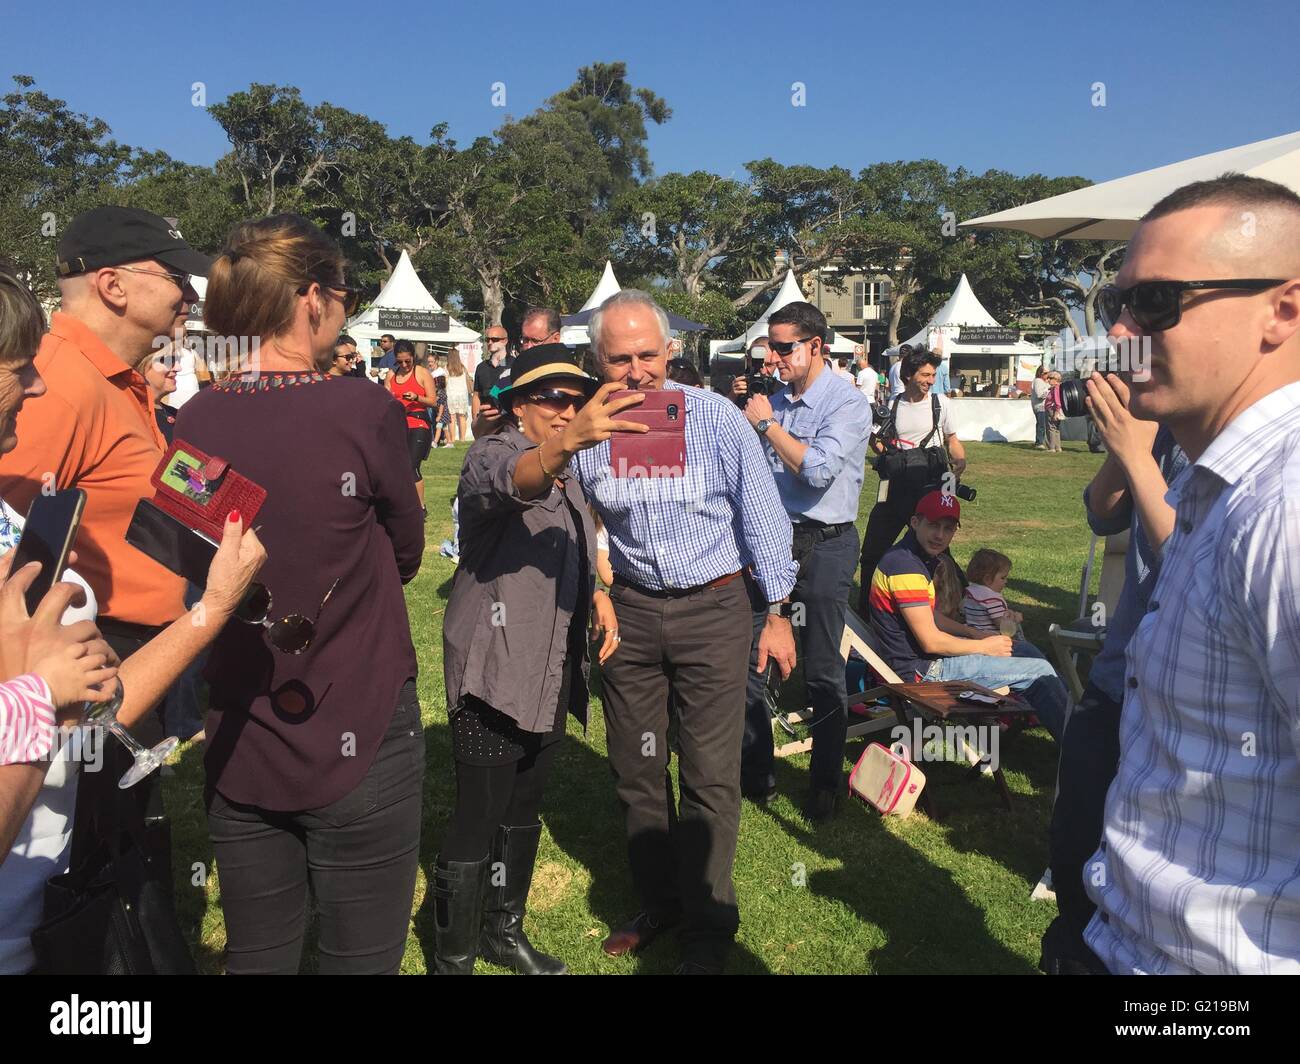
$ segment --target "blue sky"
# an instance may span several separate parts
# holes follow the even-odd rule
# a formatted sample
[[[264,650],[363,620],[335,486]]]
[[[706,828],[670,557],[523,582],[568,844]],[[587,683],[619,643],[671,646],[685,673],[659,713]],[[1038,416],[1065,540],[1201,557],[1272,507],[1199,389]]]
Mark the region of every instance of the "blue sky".
[[[665,96],[675,115],[650,135],[656,171],[703,169],[739,174],[747,160],[764,157],[857,169],[880,160],[931,158],[977,171],[995,167],[1019,173],[1076,174],[1098,180],[1300,129],[1300,9],[1293,3],[1013,3],[736,2],[556,3],[317,2],[309,5],[232,0],[209,5],[139,0],[115,6],[74,2],[12,6],[3,16],[0,74],[29,73],[43,90],[109,122],[117,139],[205,165],[228,149],[218,125],[191,104],[191,83],[204,81],[210,103],[255,81],[297,85],[310,103],[326,100],[386,122],[391,132],[424,138],[432,124],[445,120],[462,143],[495,128],[506,113],[520,116],[572,81],[578,67],[594,60],[626,60],[632,81]],[[505,82],[507,108],[491,106],[491,85]],[[792,85],[806,85],[806,107],[791,106]],[[1106,107],[1093,106],[1094,82],[1104,82]]]

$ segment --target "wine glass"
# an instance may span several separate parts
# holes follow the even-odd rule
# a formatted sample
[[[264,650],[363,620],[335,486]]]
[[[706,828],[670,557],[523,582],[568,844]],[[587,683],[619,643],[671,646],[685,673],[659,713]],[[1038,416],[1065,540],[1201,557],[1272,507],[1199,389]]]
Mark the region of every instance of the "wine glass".
[[[116,716],[123,703],[123,689],[120,680],[114,680],[116,692],[110,700],[100,703],[85,702],[85,717],[89,721],[103,726],[128,748],[134,758],[134,765],[119,779],[118,788],[125,789],[134,786],[160,767],[179,744],[179,737],[168,737],[151,749],[145,748],[117,721]]]

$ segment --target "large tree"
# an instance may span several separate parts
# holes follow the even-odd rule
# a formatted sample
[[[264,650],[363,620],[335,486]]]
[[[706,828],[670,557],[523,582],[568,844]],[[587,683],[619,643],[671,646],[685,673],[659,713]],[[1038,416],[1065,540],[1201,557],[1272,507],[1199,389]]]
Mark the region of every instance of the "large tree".
[[[15,75],[16,89],[0,99],[0,231],[3,235],[3,251],[42,299],[54,299],[56,292],[54,265],[58,240],[73,214],[107,202],[116,202],[125,184],[142,169],[163,165],[166,157],[158,153],[147,155],[112,139],[110,127],[101,119],[70,111],[63,100],[55,99],[36,88],[31,76]]]

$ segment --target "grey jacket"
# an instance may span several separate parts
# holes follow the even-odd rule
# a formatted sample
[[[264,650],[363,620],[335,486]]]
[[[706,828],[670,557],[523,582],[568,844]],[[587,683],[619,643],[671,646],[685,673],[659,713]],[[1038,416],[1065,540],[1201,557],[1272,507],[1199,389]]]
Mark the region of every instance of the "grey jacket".
[[[458,488],[461,557],[443,623],[444,675],[449,713],[455,713],[466,695],[473,695],[515,720],[524,731],[546,733],[554,725],[565,657],[569,650],[568,628],[575,611],[587,618],[594,589],[595,531],[585,500],[574,477],[538,500],[521,500],[512,478],[517,460],[534,446],[518,429],[512,427],[476,440],[467,453]],[[581,660],[571,688],[568,710],[586,725],[588,664],[586,632],[580,632],[572,639]],[[586,550],[579,555],[579,522]]]

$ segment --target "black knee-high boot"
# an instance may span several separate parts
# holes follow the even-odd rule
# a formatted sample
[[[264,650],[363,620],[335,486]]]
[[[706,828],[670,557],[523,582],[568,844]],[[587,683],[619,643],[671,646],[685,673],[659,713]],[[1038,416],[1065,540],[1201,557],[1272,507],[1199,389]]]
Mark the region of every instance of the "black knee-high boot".
[[[490,860],[486,857],[476,862],[443,862],[440,857],[435,862],[433,890],[435,895],[435,974],[472,975],[478,950],[479,934],[482,921],[484,887]]]
[[[504,882],[496,887],[489,879],[484,906],[482,932],[479,950],[484,959],[523,974],[564,975],[568,970],[562,961],[535,950],[524,933],[523,922],[542,826],[539,822],[529,826],[498,827],[490,858],[492,879],[496,879],[504,870]]]

